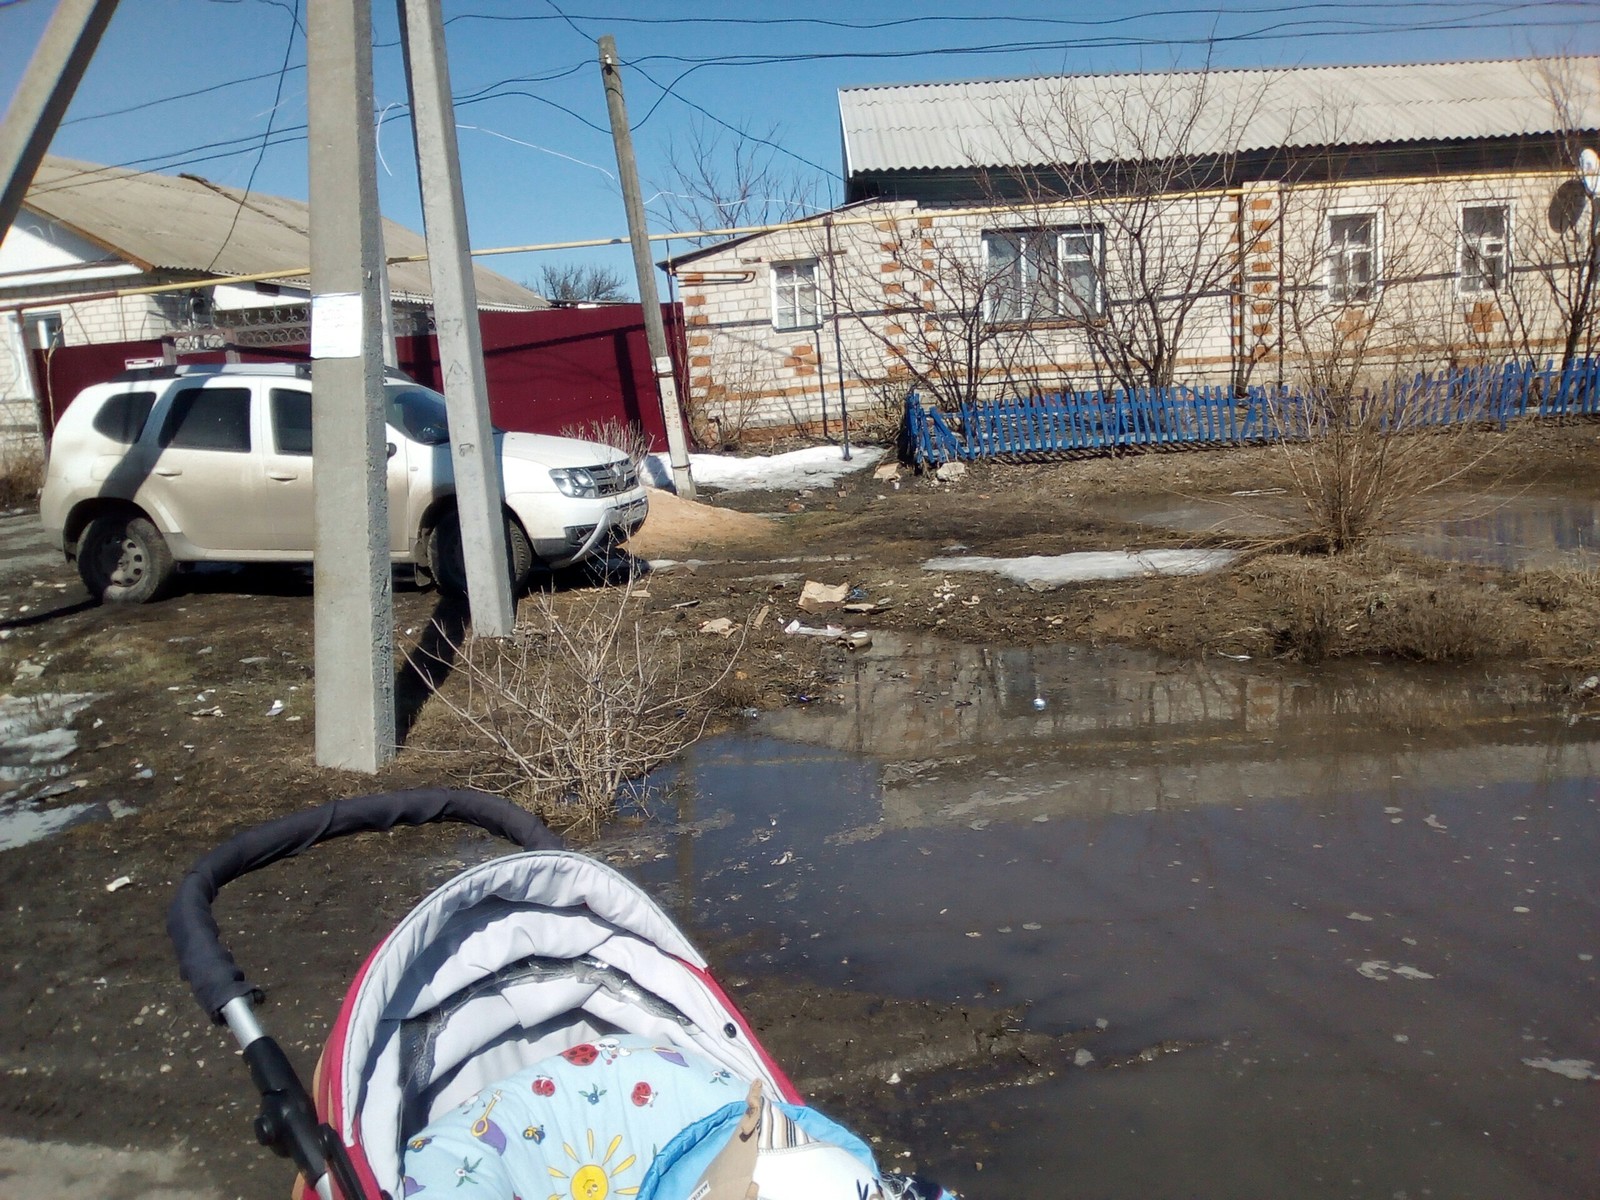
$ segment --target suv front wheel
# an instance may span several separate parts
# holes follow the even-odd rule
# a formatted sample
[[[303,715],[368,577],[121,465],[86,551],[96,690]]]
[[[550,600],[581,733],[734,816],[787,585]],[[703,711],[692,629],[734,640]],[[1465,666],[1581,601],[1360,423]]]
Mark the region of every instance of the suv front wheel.
[[[441,591],[449,595],[462,596],[467,594],[466,571],[458,515],[452,511],[436,527],[429,541],[429,570]],[[505,526],[509,572],[513,595],[521,594],[535,565],[531,544],[517,520],[507,516]]]
[[[76,557],[78,572],[93,598],[109,603],[142,603],[157,599],[165,592],[175,570],[174,559],[162,534],[146,517],[122,513],[98,517],[90,522],[79,540]]]

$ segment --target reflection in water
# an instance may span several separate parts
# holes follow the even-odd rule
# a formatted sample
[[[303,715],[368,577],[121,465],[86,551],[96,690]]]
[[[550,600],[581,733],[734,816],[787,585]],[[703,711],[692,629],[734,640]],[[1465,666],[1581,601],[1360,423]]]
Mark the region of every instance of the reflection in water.
[[[1490,495],[1484,496],[1441,497],[1430,504],[1430,512],[1468,514],[1449,518],[1419,514],[1418,527],[1395,539],[1396,544],[1438,558],[1525,569],[1600,565],[1600,502],[1591,499]],[[1183,500],[1106,498],[1095,505],[1101,516],[1187,532],[1254,536],[1282,533],[1296,506],[1288,496],[1268,496],[1228,500]]]
[[[1600,905],[1594,888],[1600,753],[1595,723],[1557,720],[1530,690],[1476,673],[1176,666],[1151,657],[1069,648],[1000,651],[880,638],[874,652],[849,659],[839,702],[769,715],[754,729],[695,746],[677,772],[696,792],[693,833],[643,875],[694,926],[740,937],[752,971],[800,972],[819,983],[950,1001],[1026,1002],[1040,1030],[1107,1028],[1093,1042],[1097,1065],[1048,1083],[930,1109],[929,1120],[950,1134],[923,1165],[971,1194],[1150,1196],[1494,1196],[1508,1200],[1592,1194],[1591,1134],[1600,1118],[1600,1090],[1529,1063],[1595,1058],[1591,999],[1599,979]],[[1191,1048],[1113,1069],[1107,1067],[1165,1039]]]

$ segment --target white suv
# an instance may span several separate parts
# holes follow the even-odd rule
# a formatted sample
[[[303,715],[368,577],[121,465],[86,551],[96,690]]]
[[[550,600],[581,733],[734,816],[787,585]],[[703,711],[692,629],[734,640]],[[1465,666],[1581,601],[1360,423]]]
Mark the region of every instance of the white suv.
[[[308,366],[246,364],[135,370],[83,390],[66,410],[55,430],[41,501],[41,520],[95,597],[114,602],[143,602],[163,594],[179,562],[310,562],[313,548],[311,380]],[[553,569],[581,562],[634,533],[645,520],[648,502],[634,463],[618,448],[570,438],[496,431],[512,570],[518,587],[538,567]],[[465,583],[444,397],[399,376],[386,381],[390,547],[393,562],[413,565],[448,591],[463,592]]]

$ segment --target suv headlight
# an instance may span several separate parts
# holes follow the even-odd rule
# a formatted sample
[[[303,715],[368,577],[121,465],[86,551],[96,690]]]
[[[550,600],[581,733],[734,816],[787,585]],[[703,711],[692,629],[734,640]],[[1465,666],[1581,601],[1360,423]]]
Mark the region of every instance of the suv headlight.
[[[596,498],[599,494],[598,484],[592,472],[585,468],[555,468],[550,470],[551,479],[559,491],[567,496],[575,498]]]

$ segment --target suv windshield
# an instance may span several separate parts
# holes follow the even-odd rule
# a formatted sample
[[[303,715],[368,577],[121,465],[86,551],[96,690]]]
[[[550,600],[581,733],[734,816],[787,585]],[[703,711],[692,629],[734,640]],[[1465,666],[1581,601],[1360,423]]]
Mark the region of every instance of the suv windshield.
[[[414,387],[390,387],[386,395],[386,421],[413,441],[426,445],[440,445],[449,442],[449,432],[445,399],[440,395],[430,390]]]

